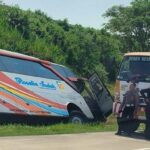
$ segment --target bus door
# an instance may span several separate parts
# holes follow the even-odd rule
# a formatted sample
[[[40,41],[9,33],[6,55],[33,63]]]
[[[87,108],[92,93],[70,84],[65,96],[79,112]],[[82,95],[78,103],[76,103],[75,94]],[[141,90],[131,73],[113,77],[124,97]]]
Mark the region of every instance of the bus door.
[[[111,114],[112,111],[113,99],[110,93],[106,87],[100,79],[97,73],[94,73],[89,79],[89,81],[92,91],[94,94],[96,100],[101,112],[102,112],[103,116],[106,117]]]

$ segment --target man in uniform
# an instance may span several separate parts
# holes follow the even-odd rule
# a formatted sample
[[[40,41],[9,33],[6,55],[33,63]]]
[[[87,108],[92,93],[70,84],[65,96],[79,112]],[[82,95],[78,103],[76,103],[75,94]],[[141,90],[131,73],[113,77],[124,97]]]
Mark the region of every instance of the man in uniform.
[[[129,87],[129,89],[125,94],[123,101],[120,107],[120,112],[122,112],[122,118],[121,116],[120,120],[128,120],[126,121],[119,121],[119,118],[118,121],[118,132],[116,134],[120,135],[121,134],[123,130],[122,128],[123,126],[127,126],[127,122],[131,120],[132,121],[134,117],[134,112],[136,111],[138,104],[139,100],[139,96],[138,91],[136,88],[136,84],[135,83],[131,83]],[[125,131],[127,132],[130,130]],[[129,132],[128,134],[130,134]]]

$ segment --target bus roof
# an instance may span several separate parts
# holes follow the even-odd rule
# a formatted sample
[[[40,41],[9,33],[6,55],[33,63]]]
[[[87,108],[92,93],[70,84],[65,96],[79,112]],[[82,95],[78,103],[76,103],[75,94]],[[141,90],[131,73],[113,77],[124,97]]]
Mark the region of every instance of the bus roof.
[[[150,52],[129,52],[131,53],[127,53],[123,56],[150,56]]]
[[[50,64],[50,62],[49,61],[41,60],[41,59],[26,55],[15,52],[8,51],[6,50],[0,49],[0,55],[11,57],[22,59],[28,60],[31,61],[40,62],[41,63]]]

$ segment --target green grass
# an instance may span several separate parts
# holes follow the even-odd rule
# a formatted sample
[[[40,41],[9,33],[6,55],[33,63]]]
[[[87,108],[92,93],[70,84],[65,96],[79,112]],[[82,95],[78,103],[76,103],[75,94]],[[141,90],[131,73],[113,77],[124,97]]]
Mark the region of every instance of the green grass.
[[[30,135],[45,135],[60,134],[64,134],[79,133],[96,132],[113,131],[115,131],[117,126],[116,127],[116,122],[115,124],[114,119],[110,118],[108,122],[104,123],[99,123],[85,124],[81,125],[77,124],[61,124],[63,123],[53,125],[41,126],[33,126],[14,124],[13,126],[12,124],[6,125],[1,125],[0,128],[0,136],[13,136]]]
[[[100,123],[82,124],[84,125],[76,124],[61,124],[63,123],[53,125],[33,126],[16,124],[2,125],[0,125],[0,137],[9,136],[18,136],[35,135],[47,135],[60,134],[64,134],[81,133],[86,133],[97,132],[101,132],[116,131],[117,129],[116,119],[112,116],[111,116],[107,119],[109,120],[105,123]],[[142,123],[139,128],[139,131],[143,131],[145,127],[144,123],[143,125]]]

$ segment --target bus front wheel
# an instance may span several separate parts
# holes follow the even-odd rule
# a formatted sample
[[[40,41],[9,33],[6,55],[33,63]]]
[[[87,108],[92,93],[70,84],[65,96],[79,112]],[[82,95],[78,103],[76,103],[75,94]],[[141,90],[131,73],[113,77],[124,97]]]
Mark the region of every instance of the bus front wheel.
[[[86,122],[86,118],[82,112],[80,111],[72,111],[70,114],[69,121],[70,123],[77,124],[82,124]]]

